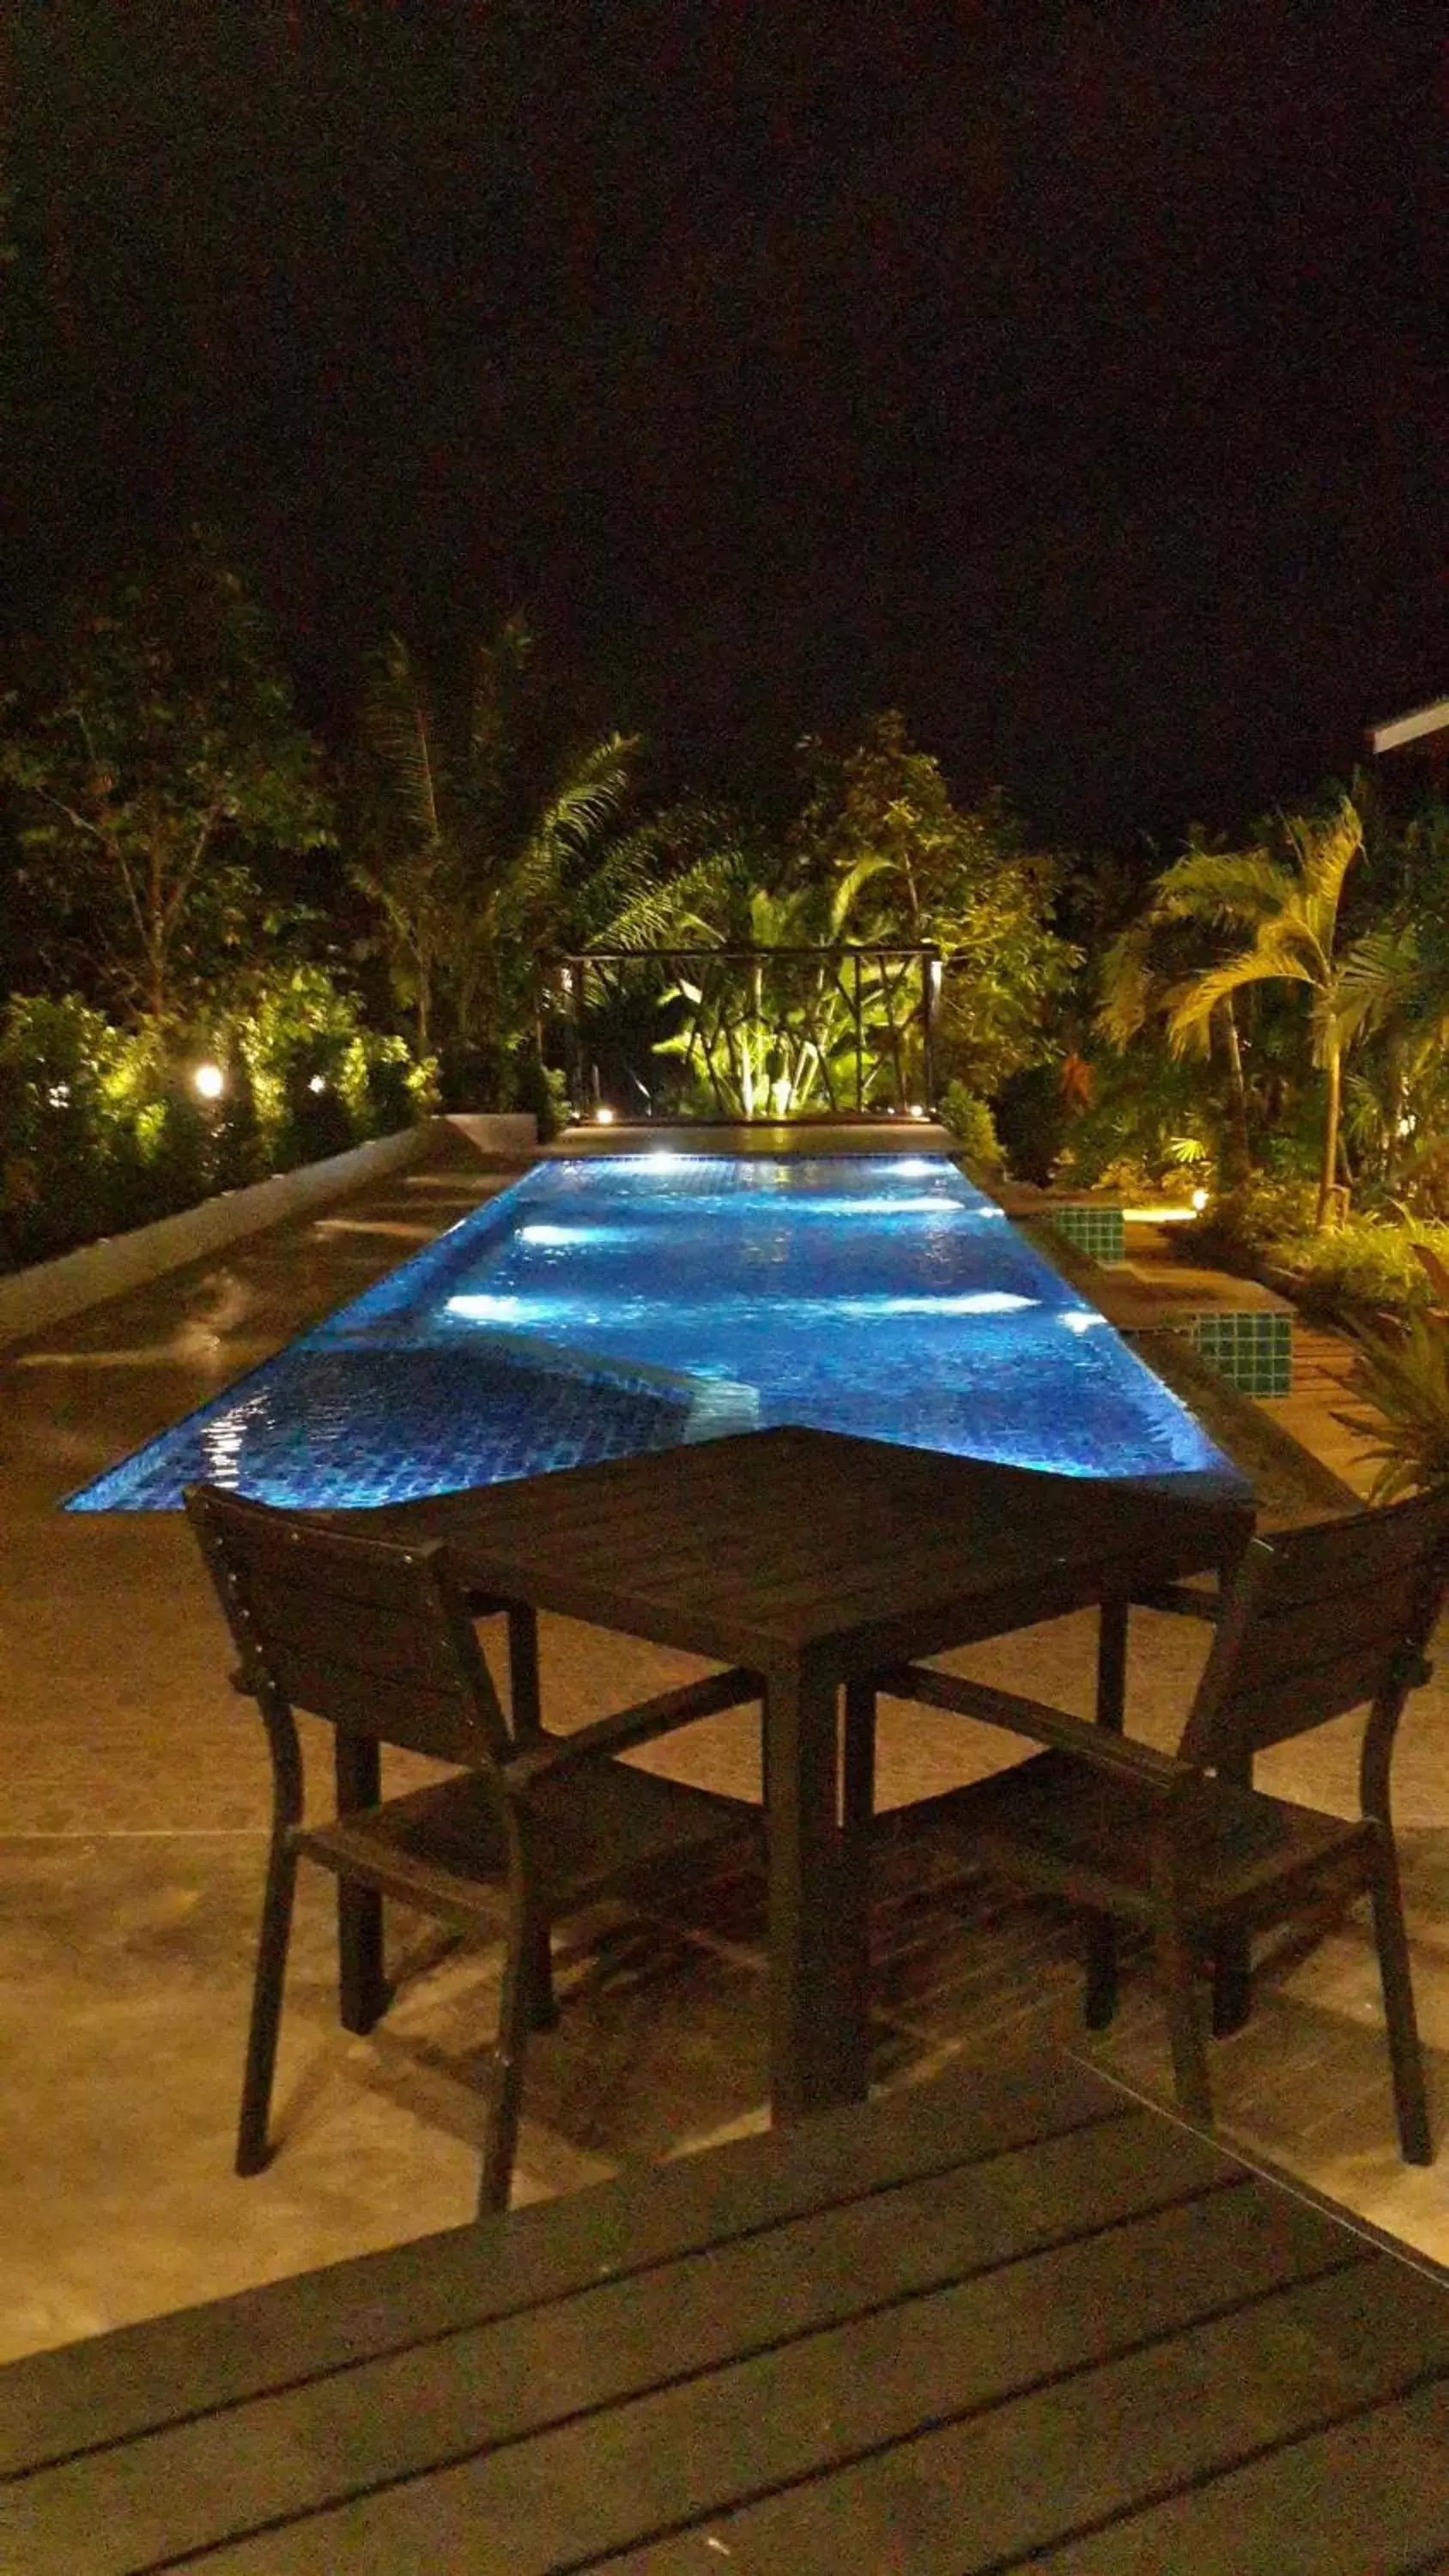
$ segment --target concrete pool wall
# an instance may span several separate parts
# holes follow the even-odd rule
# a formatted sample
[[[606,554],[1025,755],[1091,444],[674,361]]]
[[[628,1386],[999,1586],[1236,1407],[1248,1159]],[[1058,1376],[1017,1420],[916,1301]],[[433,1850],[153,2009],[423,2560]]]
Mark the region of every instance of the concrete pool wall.
[[[214,1198],[141,1227],[89,1244],[0,1280],[0,1347],[5,1347],[241,1239],[330,1202],[419,1161],[428,1152],[436,1130],[456,1126],[481,1153],[513,1154],[525,1160],[536,1148],[537,1128],[534,1117],[461,1114],[432,1120]]]

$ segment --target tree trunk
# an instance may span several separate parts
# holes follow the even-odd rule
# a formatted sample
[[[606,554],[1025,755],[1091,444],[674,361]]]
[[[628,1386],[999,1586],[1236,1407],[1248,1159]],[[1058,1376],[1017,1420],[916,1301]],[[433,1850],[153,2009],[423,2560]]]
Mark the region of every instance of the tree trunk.
[[[1341,1096],[1341,1052],[1336,1040],[1330,1040],[1325,1060],[1327,1079],[1327,1096],[1320,1181],[1315,1222],[1317,1232],[1325,1231],[1336,1185]]]
[[[1224,998],[1219,1012],[1228,1070],[1228,1097],[1229,1119],[1226,1160],[1229,1183],[1245,1181],[1252,1170],[1252,1155],[1248,1124],[1246,1082],[1231,995]]]

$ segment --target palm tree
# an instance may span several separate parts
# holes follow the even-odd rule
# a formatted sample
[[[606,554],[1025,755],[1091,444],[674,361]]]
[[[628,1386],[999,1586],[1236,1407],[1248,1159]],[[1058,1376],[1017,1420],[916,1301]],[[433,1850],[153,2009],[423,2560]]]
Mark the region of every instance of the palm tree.
[[[1320,1230],[1326,1223],[1336,1187],[1344,1052],[1354,1025],[1345,986],[1355,953],[1339,949],[1340,910],[1347,872],[1363,846],[1363,820],[1346,794],[1324,816],[1284,815],[1271,838],[1238,852],[1191,851],[1159,880],[1149,912],[1161,919],[1194,919],[1247,935],[1227,955],[1156,989],[1151,998],[1164,1016],[1170,1043],[1178,1053],[1208,1044],[1214,1020],[1236,995],[1257,984],[1288,981],[1308,987],[1314,1060],[1326,1076],[1326,1100],[1316,1219]],[[1123,1013],[1131,991],[1128,968],[1123,967]]]
[[[1115,1048],[1125,1048],[1150,1022],[1167,1016],[1180,988],[1183,970],[1179,956],[1174,969],[1164,958],[1179,931],[1191,936],[1217,929],[1223,918],[1221,854],[1195,840],[1186,853],[1157,879],[1148,908],[1110,943],[1103,956],[1101,971],[1103,997],[1096,1015],[1096,1026]],[[1202,1053],[1211,1055],[1215,1033],[1226,1073],[1228,1137],[1225,1159],[1229,1180],[1244,1180],[1252,1166],[1247,1087],[1232,994],[1221,998],[1196,1041]]]
[[[536,955],[560,938],[570,908],[630,790],[638,740],[612,731],[573,751],[543,776],[527,756],[518,720],[520,683],[533,654],[533,638],[522,618],[510,617],[474,654],[465,698],[441,704],[405,641],[392,635],[379,656],[363,712],[375,783],[367,853],[357,866],[358,880],[380,905],[393,956],[394,976],[410,995],[423,1048],[445,1015],[449,1037],[465,1054],[486,1039],[495,1053],[513,1041],[527,1023]]]
[[[1345,960],[1341,982],[1340,1018],[1345,1040],[1376,1037],[1381,1051],[1377,1078],[1371,1087],[1371,1111],[1384,1187],[1395,1188],[1404,1164],[1411,1184],[1417,1172],[1442,1163],[1446,1151],[1442,1135],[1432,1131],[1416,1150],[1405,1150],[1415,1131],[1433,1130],[1449,1035],[1449,932],[1442,920],[1399,913],[1357,939]]]

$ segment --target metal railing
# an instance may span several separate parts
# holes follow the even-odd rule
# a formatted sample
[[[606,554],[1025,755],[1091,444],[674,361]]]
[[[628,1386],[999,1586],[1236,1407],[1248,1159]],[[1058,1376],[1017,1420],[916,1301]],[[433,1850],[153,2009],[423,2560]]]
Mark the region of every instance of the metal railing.
[[[538,994],[539,1049],[543,1064],[562,1068],[576,1110],[587,1113],[606,1103],[628,1118],[714,1118],[775,1123],[818,1116],[899,1112],[929,1104],[934,1094],[933,1031],[943,961],[937,948],[863,944],[834,947],[607,949],[550,956],[541,961]]]

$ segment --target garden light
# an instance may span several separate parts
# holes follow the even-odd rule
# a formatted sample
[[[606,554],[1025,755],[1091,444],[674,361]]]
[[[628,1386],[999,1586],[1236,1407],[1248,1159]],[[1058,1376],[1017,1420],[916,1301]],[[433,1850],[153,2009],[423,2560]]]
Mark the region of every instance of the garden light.
[[[225,1088],[225,1077],[221,1068],[213,1062],[208,1061],[202,1063],[195,1068],[192,1079],[195,1089],[201,1098],[207,1101],[214,1101],[220,1098]]]
[[[308,1088],[311,1093],[315,1095],[325,1092],[327,1085],[325,1077],[319,1073],[314,1075],[309,1079]]]
[[[1200,1213],[1208,1207],[1210,1194],[1206,1188],[1199,1186],[1191,1192],[1191,1204],[1194,1210]]]
[[[594,1122],[601,1125],[609,1125],[615,1122],[615,1111],[607,1105],[599,1105],[594,1112]]]

